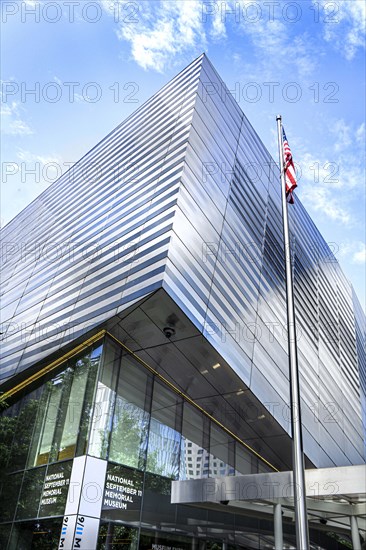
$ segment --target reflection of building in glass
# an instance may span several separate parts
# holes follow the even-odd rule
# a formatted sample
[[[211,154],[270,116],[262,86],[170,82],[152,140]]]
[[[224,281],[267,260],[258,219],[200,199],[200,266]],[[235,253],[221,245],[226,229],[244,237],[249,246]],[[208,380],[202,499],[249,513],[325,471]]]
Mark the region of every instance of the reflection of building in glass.
[[[215,477],[219,476],[234,475],[235,471],[233,467],[225,463],[219,458],[211,454],[194,443],[190,441],[186,442],[183,438],[182,443],[182,453],[185,458],[185,476],[181,479],[195,479],[210,476]]]
[[[1,231],[5,246],[4,268],[2,389],[7,404],[0,420],[2,484],[0,538],[2,548],[42,548],[73,547],[107,549],[150,549],[154,547],[213,549],[273,548],[273,506],[260,500],[244,510],[222,504],[197,507],[171,503],[171,480],[196,483],[200,479],[291,470],[291,456],[284,275],[278,169],[255,132],[206,57],[200,56],[119,126]],[[294,245],[294,266],[306,466],[311,469],[364,463],[365,369],[365,319],[352,288],[299,200],[290,211]],[[323,530],[317,516],[311,524],[312,548],[338,550],[350,544],[349,522],[330,521]],[[290,510],[282,516],[286,546],[293,546],[294,532]],[[76,491],[70,499],[69,485]]]

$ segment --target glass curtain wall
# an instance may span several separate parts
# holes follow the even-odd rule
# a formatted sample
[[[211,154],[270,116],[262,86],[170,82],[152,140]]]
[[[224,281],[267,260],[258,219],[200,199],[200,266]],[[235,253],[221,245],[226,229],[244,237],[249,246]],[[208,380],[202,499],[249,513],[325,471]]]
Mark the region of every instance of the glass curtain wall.
[[[62,516],[64,512],[73,457],[85,454],[87,448],[95,396],[95,388],[103,347],[101,341],[61,364],[57,369],[53,370],[14,402],[6,403],[0,418],[0,523],[0,548],[52,548],[51,541],[60,539],[61,520],[39,519]],[[46,482],[55,475],[66,481],[62,490],[57,491],[57,497],[48,498]]]
[[[118,477],[129,478],[138,490],[138,496],[119,509],[114,508],[109,498],[102,507],[102,521],[100,533],[100,548],[109,548],[107,541],[130,540],[126,548],[134,548],[142,534],[140,525],[144,526],[144,540],[149,540],[149,531],[168,532],[175,529],[179,517],[186,518],[180,507],[170,504],[171,480],[243,474],[259,471],[258,460],[207,415],[149,370],[110,337],[106,337],[45,376],[36,386],[6,409],[0,418],[1,462],[3,472],[8,472],[2,478],[0,546],[6,548],[16,547],[19,540],[25,549],[34,547],[32,540],[41,540],[42,536],[35,526],[53,517],[53,525],[58,525],[56,519],[62,517],[67,494],[67,490],[60,493],[56,500],[46,498],[45,485],[49,476],[56,474],[66,480],[70,478],[73,457],[88,454],[108,461],[107,472]],[[194,535],[207,512],[191,513],[188,525],[182,529]],[[34,520],[32,537],[24,535],[31,527]]]

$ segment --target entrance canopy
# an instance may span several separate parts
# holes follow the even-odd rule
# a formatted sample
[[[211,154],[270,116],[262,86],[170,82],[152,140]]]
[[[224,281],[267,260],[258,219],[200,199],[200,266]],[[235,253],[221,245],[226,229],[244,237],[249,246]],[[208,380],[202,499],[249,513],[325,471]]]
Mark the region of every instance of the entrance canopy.
[[[294,521],[294,488],[292,480],[292,472],[286,471],[214,478],[173,481],[171,501],[173,503],[220,509],[225,505],[225,510],[260,517],[273,516],[276,505],[281,505],[282,519],[289,521]],[[319,529],[339,531],[358,529],[364,539],[366,534],[366,465],[314,469],[305,470],[308,515],[310,526]]]

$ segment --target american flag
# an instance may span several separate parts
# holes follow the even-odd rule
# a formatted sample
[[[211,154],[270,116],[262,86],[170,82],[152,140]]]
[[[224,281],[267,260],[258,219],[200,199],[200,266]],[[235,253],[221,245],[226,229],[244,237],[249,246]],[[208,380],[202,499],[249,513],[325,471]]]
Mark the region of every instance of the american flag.
[[[293,191],[297,186],[295,169],[292,155],[291,150],[288,143],[284,129],[282,127],[282,134],[284,161],[284,168],[286,187],[286,192],[287,200],[290,204],[294,204]]]

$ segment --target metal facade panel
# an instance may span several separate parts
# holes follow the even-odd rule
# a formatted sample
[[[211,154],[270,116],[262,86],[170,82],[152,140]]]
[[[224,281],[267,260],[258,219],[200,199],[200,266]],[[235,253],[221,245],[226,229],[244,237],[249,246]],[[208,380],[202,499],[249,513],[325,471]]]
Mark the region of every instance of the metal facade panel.
[[[3,359],[1,377],[6,378],[24,370],[79,336],[121,311],[124,305],[161,287],[162,283],[186,149],[196,96],[201,59],[197,59],[113,131],[2,230],[4,258],[3,281]]]

